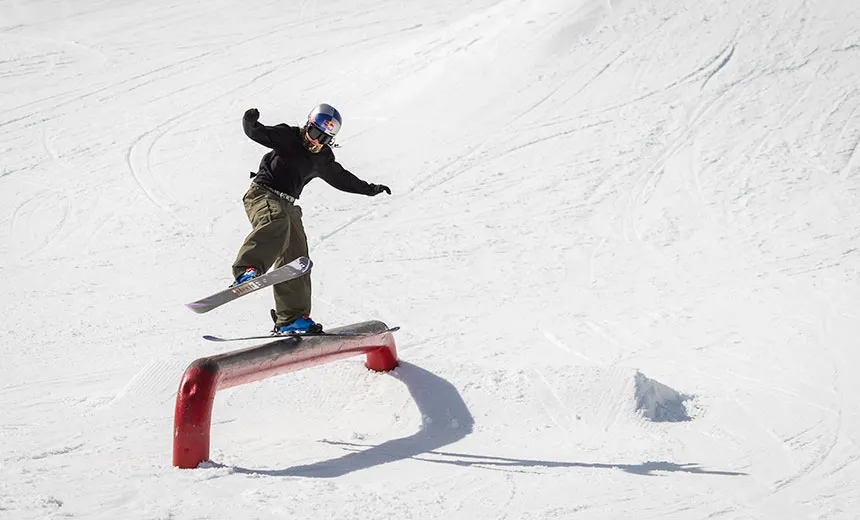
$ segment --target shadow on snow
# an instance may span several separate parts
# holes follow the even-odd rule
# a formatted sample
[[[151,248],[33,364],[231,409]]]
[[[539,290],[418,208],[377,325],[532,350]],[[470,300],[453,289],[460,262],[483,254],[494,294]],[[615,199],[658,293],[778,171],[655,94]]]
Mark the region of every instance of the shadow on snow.
[[[456,388],[449,382],[413,364],[401,361],[399,367],[391,374],[406,385],[423,418],[419,431],[407,437],[391,440],[378,445],[365,445],[343,442],[323,441],[341,447],[350,452],[340,457],[311,464],[276,470],[229,467],[236,473],[277,476],[294,476],[314,478],[334,478],[353,472],[396,461],[410,458],[434,463],[483,468],[504,471],[520,471],[526,468],[582,468],[617,469],[633,474],[654,476],[655,472],[681,472],[712,475],[738,476],[746,473],[708,470],[694,463],[681,464],[662,461],[650,461],[639,464],[612,464],[534,460],[484,456],[438,451],[438,449],[461,440],[473,431],[474,419]],[[427,458],[428,454],[446,458],[445,459]],[[215,462],[214,467],[226,467]]]

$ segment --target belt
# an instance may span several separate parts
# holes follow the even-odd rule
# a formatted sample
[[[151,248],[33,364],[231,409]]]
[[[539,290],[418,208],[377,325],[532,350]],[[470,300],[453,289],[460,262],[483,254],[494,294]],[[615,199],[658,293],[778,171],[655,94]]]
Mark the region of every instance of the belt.
[[[269,186],[253,181],[252,180],[252,184],[253,184],[262,188],[270,192],[291,203],[294,203],[297,199],[290,195],[283,192],[277,190]]]

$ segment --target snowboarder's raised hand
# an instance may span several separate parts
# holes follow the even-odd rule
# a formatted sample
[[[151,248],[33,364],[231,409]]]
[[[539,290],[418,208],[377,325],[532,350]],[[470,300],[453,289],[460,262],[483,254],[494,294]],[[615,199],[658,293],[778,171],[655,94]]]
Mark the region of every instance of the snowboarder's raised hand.
[[[251,108],[246,111],[244,115],[245,118],[250,120],[252,121],[256,121],[259,119],[260,115],[259,110],[255,108]]]
[[[383,191],[390,195],[392,191],[387,186],[380,184],[370,184],[370,191],[369,196],[375,196],[383,192]]]

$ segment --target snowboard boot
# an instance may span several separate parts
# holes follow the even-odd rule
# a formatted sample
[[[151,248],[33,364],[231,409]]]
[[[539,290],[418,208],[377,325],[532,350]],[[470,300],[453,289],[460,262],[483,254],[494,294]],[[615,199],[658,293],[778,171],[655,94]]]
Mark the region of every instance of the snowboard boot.
[[[252,267],[246,269],[244,273],[237,278],[230,286],[231,287],[237,286],[261,275],[261,271]]]
[[[307,334],[310,333],[322,333],[323,329],[322,325],[315,322],[309,317],[305,316],[306,317],[301,317],[288,324],[282,325],[275,325],[273,332],[274,335]]]

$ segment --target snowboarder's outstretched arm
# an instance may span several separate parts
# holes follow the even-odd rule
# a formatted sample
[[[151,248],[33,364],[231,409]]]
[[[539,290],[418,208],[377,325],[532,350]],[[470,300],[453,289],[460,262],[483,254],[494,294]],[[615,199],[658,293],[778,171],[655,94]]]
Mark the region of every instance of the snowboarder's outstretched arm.
[[[374,196],[384,192],[391,194],[390,190],[387,186],[368,183],[360,179],[346,169],[332,158],[326,170],[319,176],[333,187],[344,192]]]
[[[268,127],[258,122],[260,114],[256,107],[246,111],[243,118],[243,128],[246,135],[257,143],[272,149],[276,147],[275,141],[276,135],[276,130],[272,127]]]

